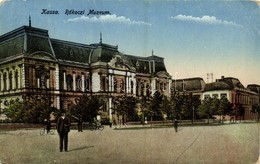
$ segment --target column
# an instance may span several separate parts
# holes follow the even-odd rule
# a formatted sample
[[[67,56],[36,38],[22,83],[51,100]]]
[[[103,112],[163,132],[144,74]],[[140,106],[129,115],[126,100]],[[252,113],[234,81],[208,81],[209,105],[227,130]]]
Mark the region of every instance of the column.
[[[82,92],[86,91],[85,90],[85,85],[84,81],[85,83],[84,74],[82,74],[81,81],[82,85],[81,83],[82,87]]]
[[[108,105],[109,109],[109,120],[112,120],[112,97],[109,97],[109,107]]]
[[[60,76],[59,71],[60,73],[59,69],[59,65],[57,64],[56,63],[55,72],[55,86],[56,90],[60,90],[60,84],[59,86],[60,82],[59,84],[60,79],[59,74]]]
[[[111,83],[112,81],[111,85],[112,83],[111,88],[112,93],[114,90],[114,76],[111,76]]]
[[[109,92],[113,91],[112,90],[112,77],[113,76],[109,75]]]
[[[74,71],[73,74],[73,91],[76,91],[76,75]]]
[[[25,82],[26,84],[25,77],[25,64],[23,64],[22,67],[22,85],[21,85],[24,89],[25,87]]]
[[[129,76],[127,74],[126,79],[126,93],[129,93]]]
[[[56,98],[57,104],[56,108],[59,109],[60,109],[60,96],[58,94]]]
[[[64,88],[62,89],[67,90],[66,76],[66,72],[64,70],[63,74],[63,78]]]
[[[168,82],[168,95],[170,98],[171,94],[171,89],[172,81],[169,77]]]

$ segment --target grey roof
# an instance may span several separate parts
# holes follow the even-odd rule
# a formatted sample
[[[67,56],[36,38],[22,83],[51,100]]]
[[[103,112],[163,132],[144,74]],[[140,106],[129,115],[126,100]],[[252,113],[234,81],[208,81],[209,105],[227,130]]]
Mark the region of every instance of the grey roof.
[[[196,78],[179,79],[173,80],[172,83],[172,88],[175,89],[180,92],[185,91],[203,91],[205,86],[205,82],[202,78],[198,77],[194,77]]]
[[[72,42],[49,38],[48,30],[33,27],[29,26],[23,26],[0,36],[0,60],[13,58],[15,56],[20,56],[22,55],[30,57],[37,56],[37,54],[44,54],[54,60],[67,64],[71,63],[74,65],[78,63],[80,65],[85,65],[95,63],[100,63],[103,65],[113,66],[110,64],[114,64],[124,66],[137,73],[144,74],[162,75],[170,77],[166,70],[164,62],[164,58],[155,55],[144,57],[129,55],[122,53],[118,51],[118,46],[115,46],[103,43],[102,42],[88,45],[89,44],[85,44]]]
[[[23,26],[21,27],[16,29],[5,34],[1,36],[0,37],[0,59],[2,59],[13,56],[18,55],[22,54],[21,53],[29,55],[31,54],[35,54],[37,52],[44,52],[49,54],[53,56],[55,56],[49,39],[48,32],[49,31],[45,30],[28,26]]]
[[[77,43],[60,40],[55,39],[51,39],[51,43],[55,53],[57,59],[67,61],[77,62],[84,63],[89,63],[89,57],[93,47],[89,46],[89,45]]]
[[[231,77],[221,77],[223,78],[216,80],[222,82],[223,82],[227,84],[228,84],[231,89],[240,88],[241,89],[245,89],[245,88],[241,82],[240,83],[239,79]]]
[[[205,85],[205,87],[204,91],[221,90],[228,90],[232,89],[232,87],[226,83],[221,81],[216,81],[218,82],[208,83]]]
[[[250,84],[247,86],[247,90],[248,88],[249,90],[254,92],[260,94],[260,85],[254,84]]]

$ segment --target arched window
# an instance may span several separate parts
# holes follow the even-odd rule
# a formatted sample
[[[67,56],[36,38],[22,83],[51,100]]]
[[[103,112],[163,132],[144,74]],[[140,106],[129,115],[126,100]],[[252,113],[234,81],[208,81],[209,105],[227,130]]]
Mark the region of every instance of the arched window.
[[[67,75],[66,80],[67,85],[67,89],[68,91],[72,91],[73,89],[73,79],[72,75],[68,74],[70,75]]]
[[[90,81],[89,77],[84,80],[85,91],[89,91],[90,90],[90,86],[88,85],[90,85]]]
[[[18,89],[18,79],[19,77],[17,69],[15,72],[15,89]]]
[[[76,91],[81,91],[82,87],[82,81],[80,76],[78,75],[76,78]]]
[[[49,88],[49,71],[42,66],[39,66],[36,70],[37,86],[39,88]]]
[[[134,85],[133,81],[129,82],[132,83],[130,85],[131,89],[130,87],[131,93],[132,95],[133,93],[133,91],[134,87],[133,89]]]
[[[3,90],[6,91],[7,89],[7,76],[6,71],[3,76],[3,80],[4,86]]]
[[[101,86],[100,84],[101,89],[100,87],[101,91],[106,91],[106,77],[102,76],[99,77],[101,78],[100,80]]]
[[[139,79],[136,84],[136,95],[139,96],[139,90],[140,84]]]
[[[12,84],[13,75],[11,71],[9,73],[9,90],[12,90],[13,88],[13,82]]]
[[[117,80],[118,79],[114,78],[114,92],[117,92]]]
[[[140,82],[141,92],[141,96],[144,96],[145,95],[144,90],[145,92],[145,81],[142,79]]]
[[[125,84],[123,79],[120,79],[119,87],[120,89],[120,93],[124,93],[125,88]]]

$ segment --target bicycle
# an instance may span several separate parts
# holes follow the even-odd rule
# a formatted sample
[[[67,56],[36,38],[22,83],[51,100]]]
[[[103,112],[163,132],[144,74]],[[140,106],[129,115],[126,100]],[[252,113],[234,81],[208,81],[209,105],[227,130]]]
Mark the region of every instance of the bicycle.
[[[47,131],[46,126],[42,126],[44,127],[40,130],[40,135],[44,135],[45,133],[48,134]],[[49,133],[53,135],[54,134],[54,130],[52,129],[50,129]]]
[[[91,131],[96,130],[100,130],[101,132],[104,128],[104,126],[100,123],[91,123],[90,125],[90,129]]]

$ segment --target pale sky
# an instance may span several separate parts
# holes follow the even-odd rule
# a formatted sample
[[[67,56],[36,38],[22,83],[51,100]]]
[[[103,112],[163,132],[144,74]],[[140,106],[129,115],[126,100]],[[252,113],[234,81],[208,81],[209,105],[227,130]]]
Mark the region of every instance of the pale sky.
[[[202,77],[207,82],[207,73],[213,73],[213,79],[220,78],[221,76],[238,78],[245,87],[249,84],[256,84],[260,85],[260,66],[258,63],[260,60],[260,9],[256,2],[250,1],[225,1],[205,0],[201,1],[141,0],[50,0],[0,0],[0,35],[24,25],[28,25],[28,18],[31,14],[32,26],[38,28],[47,29],[51,38],[71,41],[86,44],[98,43],[100,32],[102,32],[103,42],[112,45],[118,45],[120,51],[130,55],[143,56],[147,56],[151,55],[153,50],[155,55],[159,56],[164,58],[167,70],[173,77],[182,78]],[[87,15],[89,11],[94,9],[96,11],[109,11],[110,15]],[[65,14],[66,10],[83,11],[85,10],[84,15],[69,15]],[[43,9],[58,11],[59,14],[42,14]]]

